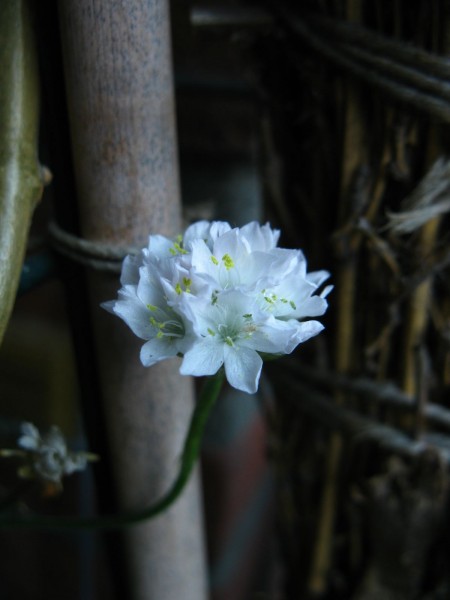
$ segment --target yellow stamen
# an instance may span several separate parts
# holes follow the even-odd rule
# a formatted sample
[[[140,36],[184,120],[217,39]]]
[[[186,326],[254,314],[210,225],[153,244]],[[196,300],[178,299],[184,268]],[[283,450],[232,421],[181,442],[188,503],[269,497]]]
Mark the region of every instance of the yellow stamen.
[[[225,254],[224,256],[223,254],[222,260],[227,270],[228,270],[233,267],[234,267],[234,263],[232,259],[229,254]]]

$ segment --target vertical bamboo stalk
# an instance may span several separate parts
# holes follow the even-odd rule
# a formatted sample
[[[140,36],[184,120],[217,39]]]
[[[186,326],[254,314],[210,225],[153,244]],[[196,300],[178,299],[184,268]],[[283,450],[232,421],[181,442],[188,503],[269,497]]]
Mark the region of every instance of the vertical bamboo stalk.
[[[402,385],[405,392],[413,396],[417,393],[417,363],[416,358],[417,350],[422,342],[428,324],[430,307],[432,296],[433,278],[428,278],[415,290],[407,308],[407,312],[404,343],[404,360],[402,378]],[[441,222],[441,218],[430,219],[421,229],[417,249],[418,256],[425,259],[432,250],[436,242]],[[436,127],[432,127],[429,136],[427,154],[427,162],[431,165],[440,151]],[[448,55],[450,45],[448,31],[450,30],[448,12],[444,12],[443,24],[444,37],[442,51]],[[434,22],[434,39],[435,51],[439,50],[439,37],[436,32],[440,24],[435,15]]]
[[[69,112],[82,233],[87,239],[120,244],[145,244],[149,232],[173,235],[181,231],[168,8],[167,0],[66,0],[60,3],[60,12]],[[101,311],[98,303],[117,296],[118,278],[93,271],[89,283],[101,381],[119,500],[123,508],[143,507],[161,496],[173,480],[193,405],[191,382],[177,374],[177,358],[146,370],[139,362],[139,342],[120,321]],[[170,510],[151,522],[134,527],[126,533],[126,544],[132,588],[129,597],[137,600],[168,599],[200,600],[205,597],[205,567],[198,480],[196,475],[182,497]]]
[[[406,393],[413,396],[418,394],[417,352],[422,343],[429,321],[429,317],[433,288],[433,277],[429,277],[416,288],[407,307],[407,311],[404,342],[404,358],[402,378],[402,386]],[[421,228],[416,252],[419,259],[425,259],[432,252],[437,240],[442,219],[438,217],[430,220]],[[432,126],[429,135],[427,154],[427,163],[432,164],[439,153],[440,149],[439,139],[436,128]],[[449,34],[450,26],[448,6],[442,16],[444,37],[443,35],[442,52],[447,56],[450,48],[450,39]],[[438,27],[442,26],[437,18],[437,14],[434,14],[433,42],[435,46],[435,52],[439,51],[439,44]]]
[[[417,393],[417,365],[416,356],[417,350],[422,342],[425,331],[428,324],[430,305],[432,290],[432,278],[429,278],[418,286],[413,295],[409,304],[407,313],[404,346],[403,383],[403,388],[406,393],[413,396]],[[417,251],[422,256],[426,257],[431,250],[435,243],[439,225],[441,220],[437,218],[432,220],[424,226],[421,233]]]
[[[324,469],[324,482],[320,504],[317,536],[314,547],[308,586],[309,593],[313,596],[322,596],[327,588],[332,557],[333,537],[337,506],[338,481],[342,450],[342,436],[338,433],[333,433],[330,438]],[[354,321],[356,294],[357,261],[356,256],[360,241],[360,234],[353,234],[348,246],[348,255],[343,257],[337,276],[337,305],[336,338],[337,342],[335,358],[337,372],[347,373],[351,367],[354,356]],[[359,168],[364,161],[365,135],[359,95],[359,86],[347,78],[344,82],[345,121],[342,153],[343,157],[340,193],[340,215],[341,224],[348,219],[351,208],[348,204],[350,188]],[[346,5],[346,18],[352,22],[361,22],[361,4],[356,0],[347,0]],[[336,403],[341,404],[344,399],[341,393],[337,393]]]
[[[42,191],[42,184],[37,155],[37,145],[39,114],[39,91],[34,42],[28,3],[22,0],[4,0],[0,5],[0,40],[2,63],[0,74],[0,344],[9,319],[15,299],[27,241],[29,227],[34,209]]]

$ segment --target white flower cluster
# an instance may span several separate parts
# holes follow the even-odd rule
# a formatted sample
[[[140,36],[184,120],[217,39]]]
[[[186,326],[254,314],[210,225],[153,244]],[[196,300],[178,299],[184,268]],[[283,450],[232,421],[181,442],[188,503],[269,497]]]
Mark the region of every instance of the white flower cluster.
[[[150,235],[148,247],[135,256],[128,256],[123,264],[118,300],[103,303],[103,307],[121,317],[138,337],[146,341],[141,350],[141,360],[144,366],[149,366],[169,357],[182,356],[180,372],[185,375],[203,376],[215,374],[223,365],[228,382],[235,388],[250,393],[257,391],[262,364],[261,355],[287,355],[300,343],[319,333],[324,328],[320,322],[306,318],[321,316],[328,306],[325,298],[333,286],[328,286],[318,295],[318,289],[330,274],[324,270],[307,274],[305,257],[301,251],[278,248],[279,231],[252,222],[242,228],[233,228],[226,222],[200,221],[188,227],[184,235],[174,241],[160,235]]]

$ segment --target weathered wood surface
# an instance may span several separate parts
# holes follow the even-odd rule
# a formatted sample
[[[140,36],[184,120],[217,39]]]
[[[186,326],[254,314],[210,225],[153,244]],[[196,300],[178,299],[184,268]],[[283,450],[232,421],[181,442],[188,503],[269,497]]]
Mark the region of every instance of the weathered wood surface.
[[[102,242],[145,245],[149,233],[173,235],[181,231],[168,6],[165,0],[139,1],[67,0],[59,4],[72,141],[82,235],[88,239]],[[139,362],[139,342],[122,322],[101,310],[98,304],[116,296],[119,282],[117,277],[93,271],[90,275],[90,293],[107,421],[119,499],[123,508],[143,507],[160,497],[169,486],[177,471],[181,448],[193,405],[191,381],[178,376],[176,359],[146,370]],[[151,522],[132,528],[127,534],[127,550],[133,599],[158,600],[177,598],[200,600],[206,596],[202,519],[196,475],[180,500],[166,513]]]

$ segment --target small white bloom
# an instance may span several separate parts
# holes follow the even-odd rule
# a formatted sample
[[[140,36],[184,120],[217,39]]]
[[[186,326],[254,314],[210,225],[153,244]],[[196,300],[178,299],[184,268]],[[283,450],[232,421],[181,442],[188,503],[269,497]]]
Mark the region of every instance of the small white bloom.
[[[35,425],[25,421],[21,426],[21,434],[17,442],[20,450],[0,450],[0,456],[9,457],[18,457],[24,460],[18,471],[19,476],[26,479],[38,479],[45,483],[50,483],[55,485],[57,489],[61,488],[62,477],[84,469],[89,461],[97,460],[98,456],[85,452],[75,452],[69,451],[64,437],[57,426],[52,426],[47,433],[41,434]]]
[[[323,315],[326,311],[328,304],[324,297],[316,294],[318,287],[307,278],[300,275],[297,270],[295,270],[276,284],[267,286],[259,291],[259,299],[261,307],[279,319],[303,319],[309,317],[314,317]]]
[[[259,250],[253,250],[247,238],[241,235],[239,229],[234,229],[225,233],[220,237],[216,239],[211,248],[202,240],[196,240],[192,242],[192,271],[209,282],[212,287],[225,290],[235,288],[253,290],[257,285],[264,287],[274,283],[289,272],[295,259],[295,250],[290,254],[263,252]]]
[[[125,285],[119,290],[118,300],[105,303],[101,305],[107,310],[122,318],[136,336],[146,341],[141,350],[141,361],[144,366],[150,366],[162,360],[173,357],[184,351],[188,337],[186,331],[190,329],[185,323],[180,315],[176,313],[168,303],[163,286],[163,277],[159,274],[157,266],[150,263],[139,267],[139,281],[133,285]]]
[[[298,343],[300,325],[296,320],[290,325],[285,322],[279,321],[261,311],[254,297],[234,289],[220,292],[214,300],[202,298],[184,298],[179,307],[191,321],[196,338],[190,349],[185,353],[180,369],[181,374],[198,376],[215,374],[223,365],[228,381],[233,387],[252,394],[257,390],[262,364],[262,360],[259,353],[272,354],[282,354]]]
[[[190,225],[186,230],[183,237],[183,247],[190,252],[192,242],[199,239],[204,241],[210,249],[212,247],[215,240],[231,229],[230,225],[226,222],[218,221],[211,222],[203,220]]]
[[[280,230],[273,230],[268,223],[262,226],[258,223],[254,221],[240,228],[240,235],[247,240],[253,252],[254,251],[261,251],[268,252],[276,247],[280,236]]]
[[[38,449],[41,443],[41,437],[39,431],[36,426],[29,422],[24,422],[21,426],[21,432],[22,434],[19,438],[17,442],[18,446],[24,449],[34,451]]]
[[[326,271],[307,273],[306,259],[300,250],[290,250],[277,247],[280,232],[254,222],[239,228],[233,228],[226,222],[200,221],[189,226],[184,234],[172,240],[160,235],[150,235],[148,246],[136,256],[124,260],[118,299],[102,306],[122,318],[137,336],[146,341],[141,350],[141,361],[146,367],[176,355],[183,356],[180,373],[194,375],[213,375],[223,366],[229,383],[236,388],[252,393],[257,389],[262,363],[261,354],[288,354],[298,345],[323,330],[322,324],[311,318],[323,315],[327,308],[326,297],[332,287],[320,288],[329,275]]]

